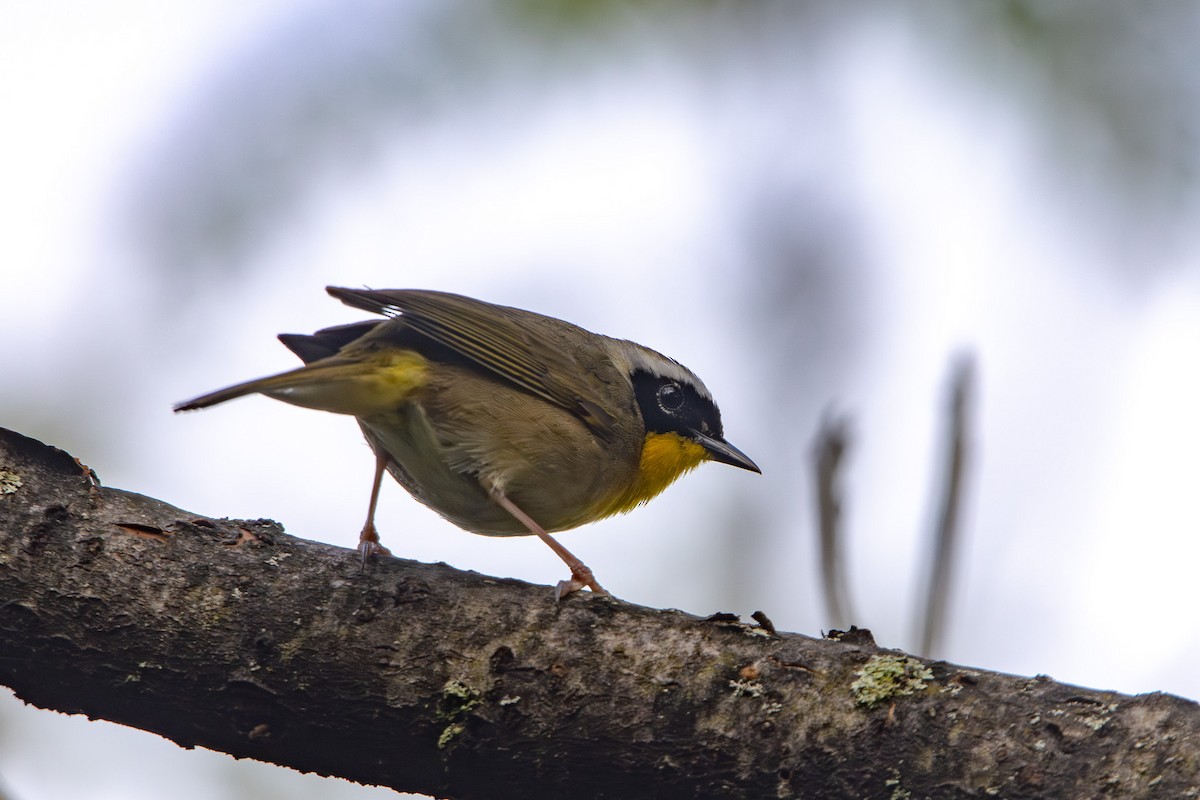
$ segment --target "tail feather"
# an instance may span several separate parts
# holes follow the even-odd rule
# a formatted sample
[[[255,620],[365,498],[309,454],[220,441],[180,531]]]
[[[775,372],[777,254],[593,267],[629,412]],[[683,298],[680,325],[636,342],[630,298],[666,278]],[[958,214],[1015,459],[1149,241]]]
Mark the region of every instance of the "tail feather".
[[[178,412],[202,409],[247,395],[283,389],[288,386],[303,382],[306,376],[301,375],[307,370],[306,366],[272,376],[247,381],[214,391],[175,405],[173,411]]]
[[[340,356],[325,358],[290,371],[230,386],[176,405],[177,412],[204,408],[250,394],[260,393],[291,404],[314,409],[362,417],[392,411],[408,400],[426,384],[427,361],[415,351],[400,349],[375,353],[367,358],[360,354],[353,358]]]

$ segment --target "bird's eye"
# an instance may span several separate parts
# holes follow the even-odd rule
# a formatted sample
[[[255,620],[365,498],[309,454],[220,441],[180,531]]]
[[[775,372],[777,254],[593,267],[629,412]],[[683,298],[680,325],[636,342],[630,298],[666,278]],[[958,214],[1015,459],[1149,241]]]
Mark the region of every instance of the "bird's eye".
[[[670,412],[678,411],[684,404],[684,393],[677,383],[671,382],[665,384],[659,388],[657,394],[658,402],[663,411]]]

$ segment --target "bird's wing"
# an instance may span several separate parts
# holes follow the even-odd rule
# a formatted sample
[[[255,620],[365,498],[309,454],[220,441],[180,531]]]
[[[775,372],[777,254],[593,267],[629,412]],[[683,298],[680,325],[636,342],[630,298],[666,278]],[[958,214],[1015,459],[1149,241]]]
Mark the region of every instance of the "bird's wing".
[[[604,378],[580,365],[568,348],[585,343],[592,334],[564,321],[455,294],[418,290],[367,290],[327,287],[328,293],[350,306],[396,318],[406,327],[446,350],[449,354],[572,413],[596,433],[607,438],[614,433],[615,417],[602,407]]]

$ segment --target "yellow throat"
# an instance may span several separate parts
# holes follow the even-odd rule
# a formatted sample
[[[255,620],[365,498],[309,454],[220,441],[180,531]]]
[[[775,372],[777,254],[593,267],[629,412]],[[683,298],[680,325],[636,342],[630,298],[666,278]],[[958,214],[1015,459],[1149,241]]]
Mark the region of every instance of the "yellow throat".
[[[676,433],[658,433],[652,432],[645,435],[638,472],[633,483],[614,497],[598,517],[605,517],[629,511],[657,496],[679,477],[708,460],[708,453],[701,445]]]

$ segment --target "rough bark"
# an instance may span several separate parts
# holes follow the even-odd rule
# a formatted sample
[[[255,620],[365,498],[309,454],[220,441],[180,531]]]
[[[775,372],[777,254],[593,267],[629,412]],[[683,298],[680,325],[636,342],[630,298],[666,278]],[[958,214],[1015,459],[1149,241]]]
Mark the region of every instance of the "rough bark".
[[[879,648],[861,631],[832,641],[770,632],[768,627],[645,608],[583,594],[555,603],[549,588],[397,559],[383,560],[362,573],[352,552],[287,536],[274,522],[208,519],[137,494],[97,486],[74,458],[30,439],[0,429],[0,679],[28,703],[155,731],[185,747],[196,746],[403,790],[456,798],[524,798],[1193,797],[1200,793],[1200,713],[1192,702],[1159,693],[1135,697],[919,660]]]

